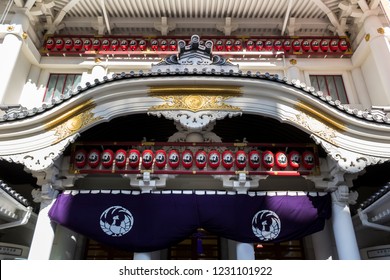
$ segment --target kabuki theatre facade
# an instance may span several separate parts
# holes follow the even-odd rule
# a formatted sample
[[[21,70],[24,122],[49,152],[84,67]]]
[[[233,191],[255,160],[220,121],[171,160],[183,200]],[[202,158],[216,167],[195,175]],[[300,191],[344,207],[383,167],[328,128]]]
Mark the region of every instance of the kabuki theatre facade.
[[[113,259],[156,260],[163,259],[303,260],[390,259],[390,7],[388,0],[278,0],[274,1],[238,0],[173,0],[113,1],[83,0],[45,1],[37,0],[8,0],[0,2],[0,207],[0,259]]]

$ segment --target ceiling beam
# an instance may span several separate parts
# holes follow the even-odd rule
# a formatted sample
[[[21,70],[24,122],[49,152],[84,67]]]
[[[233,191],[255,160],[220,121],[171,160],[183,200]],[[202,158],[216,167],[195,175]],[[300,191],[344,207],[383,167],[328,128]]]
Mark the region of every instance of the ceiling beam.
[[[65,16],[68,12],[70,10],[82,0],[70,0],[67,5],[65,5],[63,9],[58,13],[53,22],[51,26],[50,25],[46,33],[47,34],[54,34],[55,30],[56,32],[57,27],[61,22]]]
[[[106,8],[105,1],[106,0],[101,0],[101,4],[103,12],[104,21],[106,26],[107,31],[111,36],[111,30],[109,21]]]
[[[288,3],[285,15],[283,24],[281,34],[283,36],[285,32],[287,25],[288,22],[290,17],[290,14],[293,2],[295,1],[293,0],[289,0]]]
[[[337,17],[336,16],[322,0],[312,0],[312,2],[318,6],[327,16],[330,22],[334,27],[335,28],[335,32],[340,36],[344,36],[345,34],[346,28],[347,30],[346,25],[341,25]]]

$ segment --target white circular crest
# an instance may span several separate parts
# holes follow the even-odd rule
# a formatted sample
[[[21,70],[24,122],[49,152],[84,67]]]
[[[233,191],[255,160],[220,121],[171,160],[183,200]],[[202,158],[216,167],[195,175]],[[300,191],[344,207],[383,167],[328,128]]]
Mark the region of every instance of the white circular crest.
[[[281,230],[281,223],[280,219],[276,213],[272,211],[268,210],[261,210],[255,214],[252,220],[252,228],[254,235],[262,241],[267,241],[275,239],[279,234]]]
[[[134,219],[130,211],[125,208],[121,206],[113,206],[108,208],[101,214],[100,219],[100,225],[102,230],[109,236],[118,237],[122,236],[130,231],[134,223]]]

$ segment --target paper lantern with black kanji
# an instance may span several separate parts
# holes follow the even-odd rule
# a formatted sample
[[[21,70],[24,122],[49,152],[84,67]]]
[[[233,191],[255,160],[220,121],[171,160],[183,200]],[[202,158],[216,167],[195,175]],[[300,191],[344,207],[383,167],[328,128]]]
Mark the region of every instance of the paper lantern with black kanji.
[[[242,49],[242,41],[240,40],[236,40],[234,43],[234,50],[237,51],[241,51]]]
[[[89,152],[88,157],[88,165],[92,168],[96,168],[100,163],[101,152],[96,149],[93,149]]]
[[[228,39],[230,40],[226,40],[225,43],[225,47],[226,51],[231,51],[233,46],[233,44],[232,40]]]
[[[195,162],[196,166],[200,169],[202,169],[206,166],[207,162],[207,153],[203,150],[198,150],[195,155]]]
[[[121,40],[120,45],[121,50],[123,51],[127,51],[128,49],[128,41],[126,39],[122,39],[124,40]]]
[[[111,47],[113,51],[115,51],[119,48],[120,44],[118,40],[116,39],[115,39],[111,41]]]
[[[211,150],[208,155],[208,163],[211,168],[216,169],[219,167],[221,161],[221,157],[220,153],[216,150]]]
[[[315,165],[315,157],[313,152],[309,151],[305,151],[302,155],[302,163],[304,167],[305,168],[311,170]]]
[[[316,52],[320,49],[320,45],[319,41],[314,39],[314,40],[311,41],[311,50],[315,52]]]
[[[102,42],[102,50],[104,51],[108,51],[110,48],[110,41],[108,39],[104,39]]]
[[[101,162],[103,167],[108,168],[112,167],[114,160],[114,153],[111,149],[107,149],[103,151],[101,158]]]
[[[285,40],[283,43],[283,47],[284,51],[289,52],[291,49],[291,41],[289,40]]]
[[[263,41],[259,40],[256,42],[256,50],[258,51],[262,51],[264,47],[264,45]]]
[[[129,166],[132,168],[138,168],[139,166],[141,156],[140,152],[136,149],[131,149],[129,152],[128,158],[129,160]]]
[[[145,51],[147,48],[147,44],[145,40],[140,40],[138,46],[139,44],[139,48],[141,51]]]
[[[222,40],[217,40],[216,44],[215,45],[216,50],[218,51],[222,51],[223,49],[223,45],[224,45]]]
[[[348,47],[348,43],[345,39],[341,39],[340,41],[339,39],[338,46],[341,52],[342,51],[347,51]]]
[[[101,46],[101,41],[98,39],[94,39],[92,43],[92,46],[93,50],[98,51],[100,50]]]
[[[148,149],[142,152],[142,166],[147,169],[151,168],[153,164],[154,156],[154,154],[152,150]]]
[[[238,169],[244,169],[246,167],[247,163],[247,155],[245,151],[241,150],[240,150],[236,152],[235,157],[235,163]]]
[[[84,48],[84,50],[89,51],[92,47],[92,41],[89,39],[85,39],[83,44]]]
[[[56,41],[55,46],[57,50],[62,50],[64,46],[64,40],[60,38],[56,39]]]
[[[273,44],[274,46],[274,50],[276,51],[280,51],[282,49],[283,45],[281,40],[275,40]]]
[[[281,169],[285,169],[286,168],[288,164],[288,160],[286,155],[285,153],[280,151],[275,154],[275,163],[277,167]]]
[[[291,151],[288,155],[288,158],[289,166],[293,168],[294,169],[298,169],[300,167],[301,161],[301,157],[300,153],[294,150],[295,151]]]
[[[86,166],[87,160],[88,155],[87,152],[83,149],[75,151],[75,155],[74,158],[75,162],[74,162],[76,167],[78,168],[82,168]]]
[[[126,165],[126,160],[127,152],[125,151],[126,150],[120,149],[116,151],[115,156],[115,165],[119,168],[124,168]]]
[[[268,51],[272,51],[273,47],[273,42],[271,40],[267,40],[264,45],[265,50]]]
[[[233,152],[229,150],[225,150],[222,154],[222,164],[224,168],[228,170],[233,167],[234,163],[234,157]]]
[[[47,50],[51,50],[55,47],[55,43],[54,39],[50,38],[48,40],[47,38],[46,44],[46,48]]]
[[[294,52],[299,52],[301,48],[301,42],[298,40],[294,40],[292,43],[292,47]]]
[[[65,45],[65,49],[68,51],[72,50],[74,45],[74,43],[72,39],[68,38],[67,40],[66,38],[64,45]]]
[[[81,39],[75,39],[74,42],[74,48],[76,51],[80,51],[82,49],[83,45],[83,43]]]
[[[258,169],[260,167],[261,163],[260,153],[256,150],[253,150],[249,152],[249,166],[253,169]]]
[[[167,162],[167,155],[165,150],[160,149],[155,152],[155,165],[159,168],[161,169],[165,167]]]
[[[168,44],[167,40],[161,40],[160,44],[160,48],[162,51],[166,51],[168,48]]]
[[[170,40],[169,45],[170,52],[171,51],[176,51],[177,49],[177,44],[176,40]]]
[[[325,39],[323,39],[322,41],[321,39],[320,46],[322,52],[327,52],[329,48],[329,41]]]
[[[310,42],[307,40],[303,40],[301,46],[303,51],[308,52],[310,49]]]
[[[174,169],[178,167],[180,163],[180,155],[178,151],[173,149],[173,150],[170,151],[168,155],[168,163],[171,168]]]
[[[247,51],[251,51],[253,50],[255,46],[255,42],[251,40],[250,40],[246,42],[246,49]]]
[[[267,150],[262,153],[262,165],[267,169],[271,169],[274,165],[274,155],[272,151]]]
[[[130,39],[129,47],[131,51],[135,51],[137,49],[138,43],[136,40],[132,39],[131,41]]]
[[[333,38],[330,42],[330,47],[329,45],[330,50],[334,52],[338,51],[338,40],[334,39]]]
[[[151,39],[150,46],[151,44],[151,48],[153,51],[157,51],[158,49],[158,40],[154,39],[152,41]]]
[[[184,150],[182,154],[182,164],[184,168],[188,169],[192,167],[193,163],[193,153],[189,150]]]

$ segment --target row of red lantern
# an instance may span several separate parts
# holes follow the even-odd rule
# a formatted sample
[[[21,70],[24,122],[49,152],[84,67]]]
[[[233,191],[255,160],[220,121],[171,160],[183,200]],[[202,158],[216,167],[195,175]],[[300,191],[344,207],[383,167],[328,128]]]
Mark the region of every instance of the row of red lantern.
[[[254,171],[262,166],[266,169],[270,169],[275,166],[281,170],[285,169],[289,166],[293,169],[299,169],[302,165],[306,170],[311,170],[315,165],[315,158],[314,153],[310,151],[306,151],[301,154],[295,150],[287,154],[281,151],[274,153],[268,150],[263,152],[257,150],[253,150],[247,153],[243,150],[239,150],[235,152],[227,150],[221,153],[215,149],[208,152],[201,149],[194,153],[188,149],[181,152],[175,149],[170,150],[168,153],[162,149],[155,151],[148,149],[141,152],[137,149],[133,149],[127,152],[126,150],[120,149],[114,153],[111,149],[107,149],[102,152],[94,148],[88,152],[82,149],[75,152],[75,166],[80,169],[85,167],[96,168],[101,164],[103,168],[110,168],[114,166],[121,169],[126,167],[127,163],[133,169],[141,168],[150,169],[154,166],[160,169],[164,169],[167,165],[172,169],[178,168],[180,164],[186,169],[192,168],[194,164],[198,169],[203,169],[207,166],[213,169],[217,169],[222,165],[226,170],[230,170],[235,165],[237,169],[244,169],[249,165]]]
[[[215,51],[242,51],[244,48],[248,51],[273,51],[298,52],[302,51],[307,52],[311,51],[316,52],[320,50],[324,52],[330,51],[335,52],[339,51],[344,52],[348,49],[348,42],[344,39],[309,39],[281,40],[277,39],[273,40],[249,40],[244,43],[239,39],[235,40],[231,39],[225,40],[215,40]],[[47,50],[68,51],[91,51],[116,51],[118,50],[125,51],[129,50],[134,51],[138,50],[145,51],[148,46],[148,42],[142,39],[138,40],[134,39],[130,40],[124,39],[78,39],[49,38],[46,42],[45,46]],[[156,51],[177,51],[177,41],[174,39],[168,40],[164,39],[160,40],[156,39],[152,39],[149,43],[151,50]]]

